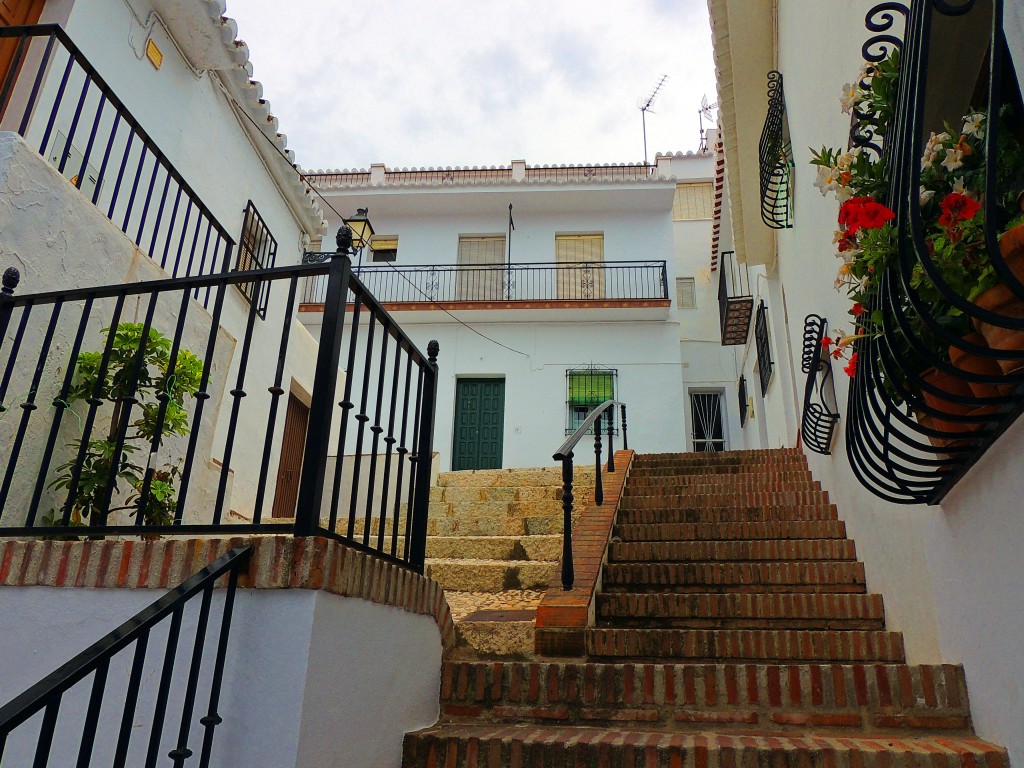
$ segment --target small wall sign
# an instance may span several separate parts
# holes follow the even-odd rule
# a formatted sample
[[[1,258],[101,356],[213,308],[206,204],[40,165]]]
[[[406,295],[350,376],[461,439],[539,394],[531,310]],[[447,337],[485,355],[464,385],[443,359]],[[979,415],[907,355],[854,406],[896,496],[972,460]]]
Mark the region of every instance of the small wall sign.
[[[160,69],[163,59],[163,54],[151,37],[147,42],[146,49],[146,57],[156,69]]]

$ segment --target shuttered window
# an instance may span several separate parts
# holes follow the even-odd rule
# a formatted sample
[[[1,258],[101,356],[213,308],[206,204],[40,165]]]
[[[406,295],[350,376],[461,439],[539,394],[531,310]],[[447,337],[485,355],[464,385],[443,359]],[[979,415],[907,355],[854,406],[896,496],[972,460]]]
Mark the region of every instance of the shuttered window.
[[[583,300],[604,298],[604,268],[593,264],[604,262],[603,234],[576,234],[572,235],[556,235],[557,289],[558,299]]]
[[[676,278],[676,287],[677,307],[680,309],[696,309],[695,279],[691,277]]]
[[[673,221],[700,220],[713,219],[713,185],[709,182],[677,184],[673,204]]]
[[[568,417],[566,435],[575,431],[596,407],[607,400],[615,399],[617,371],[613,369],[585,369],[567,370],[567,401]],[[601,431],[608,429],[605,421]]]
[[[459,236],[457,262],[459,269],[456,282],[456,301],[491,301],[504,299],[505,251],[505,237],[501,235],[493,236]]]
[[[398,242],[399,239],[397,235],[375,235],[371,238],[369,246],[371,251],[371,261],[376,262],[392,262],[397,260]]]

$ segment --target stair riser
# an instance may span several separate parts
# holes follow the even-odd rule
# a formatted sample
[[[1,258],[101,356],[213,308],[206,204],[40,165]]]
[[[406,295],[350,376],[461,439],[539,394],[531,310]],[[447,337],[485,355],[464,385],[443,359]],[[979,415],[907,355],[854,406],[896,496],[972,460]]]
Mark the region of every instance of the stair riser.
[[[562,480],[561,467],[551,467],[538,469],[527,469],[477,470],[448,472],[440,473],[437,483],[439,487],[512,488],[561,486]],[[583,463],[574,468],[574,476],[578,482],[587,479],[592,480],[596,470]]]
[[[440,560],[429,564],[429,575],[446,590],[493,593],[511,590],[546,590],[550,584],[555,582],[555,566],[551,563],[537,563],[525,562],[509,565],[501,563],[491,564],[467,564],[445,560]]]
[[[557,486],[497,487],[454,487],[433,486],[430,490],[430,500],[454,503],[502,502],[506,503],[515,502],[526,504],[548,502],[561,499],[562,487],[560,482]]]
[[[507,560],[556,561],[561,556],[562,536],[543,536],[501,537],[427,537],[426,556],[433,559],[451,558]]]
[[[768,505],[763,507],[735,506],[722,505],[718,507],[697,508],[686,505],[645,509],[630,509],[621,504],[616,518],[619,524],[697,524],[836,521],[838,517],[836,509],[830,505],[805,506],[801,507]]]
[[[787,479],[761,475],[742,479],[734,477],[727,477],[720,479],[699,480],[683,477],[644,478],[630,479],[628,491],[641,495],[709,493],[726,491],[735,492],[802,491],[821,491],[820,483],[808,477]]]
[[[771,561],[787,561],[810,560],[815,561],[856,560],[855,546],[851,540],[768,540],[764,541],[712,542],[656,542],[614,543],[610,545],[609,562],[615,563],[632,562]]]
[[[741,493],[722,492],[718,493],[699,493],[679,495],[642,495],[626,492],[622,497],[621,507],[626,509],[687,508],[737,506],[747,508],[763,506],[817,506],[830,504],[827,493],[823,492],[782,491],[758,493],[751,492]]]
[[[442,717],[449,722],[575,722],[587,725],[620,723],[628,716],[645,728],[698,729],[714,724],[752,729],[800,724],[811,730],[825,729],[851,731],[887,729],[893,732],[926,726],[946,733],[969,733],[969,714],[966,684],[961,666],[852,665],[656,664],[579,664],[447,662],[442,671],[441,697]]]
[[[636,524],[617,524],[613,534],[624,542],[657,541],[705,541],[710,540],[749,541],[770,539],[783,540],[812,539],[844,539],[846,535],[845,524],[839,521],[819,522],[802,522],[751,523],[659,524],[640,525]]]
[[[865,591],[865,577],[863,564],[858,562],[838,563],[715,563],[693,564],[610,564],[605,566],[603,587],[605,591],[659,591],[671,588],[675,591],[720,591],[727,588],[734,589],[746,587],[756,591],[768,591],[772,587],[785,591],[805,591],[834,592]]]
[[[600,620],[616,624],[621,621],[679,621],[694,622],[688,626],[698,626],[697,622],[838,622],[872,624],[880,625],[865,628],[880,629],[885,617],[881,596],[876,594],[696,594],[681,595],[612,593],[598,595],[597,613]]]
[[[631,629],[593,629],[587,631],[585,637],[588,656],[595,658],[619,658],[623,659],[656,658],[699,661],[712,660],[728,661],[813,662],[887,662],[902,663],[905,659],[901,633],[845,631],[751,630],[653,630]]]

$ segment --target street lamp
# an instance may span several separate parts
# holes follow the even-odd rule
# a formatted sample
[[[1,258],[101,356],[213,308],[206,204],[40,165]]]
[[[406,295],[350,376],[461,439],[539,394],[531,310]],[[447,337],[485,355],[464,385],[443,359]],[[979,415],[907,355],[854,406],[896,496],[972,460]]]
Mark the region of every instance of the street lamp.
[[[359,208],[354,215],[344,220],[342,225],[337,234],[338,251],[349,252],[354,249],[358,252],[357,274],[361,269],[361,265],[364,246],[368,244],[374,233],[374,229],[368,218],[368,208]],[[342,246],[344,229],[348,233],[344,235],[346,246]]]

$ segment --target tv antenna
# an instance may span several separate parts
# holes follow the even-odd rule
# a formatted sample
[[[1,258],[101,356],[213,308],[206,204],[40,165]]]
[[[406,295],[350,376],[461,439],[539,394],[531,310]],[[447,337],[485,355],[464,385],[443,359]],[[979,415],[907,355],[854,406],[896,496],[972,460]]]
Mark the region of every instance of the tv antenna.
[[[705,93],[701,101],[701,106],[699,110],[700,132],[700,142],[699,151],[703,153],[708,151],[706,135],[703,123],[705,117],[710,121],[714,119],[711,112],[719,107],[718,101],[710,105]]]
[[[642,115],[644,154],[644,166],[648,165],[647,158],[646,123],[646,113],[650,110],[653,115],[653,110],[650,109],[663,84],[667,78],[667,75],[662,75],[650,94],[645,98],[641,98],[637,105]]]

